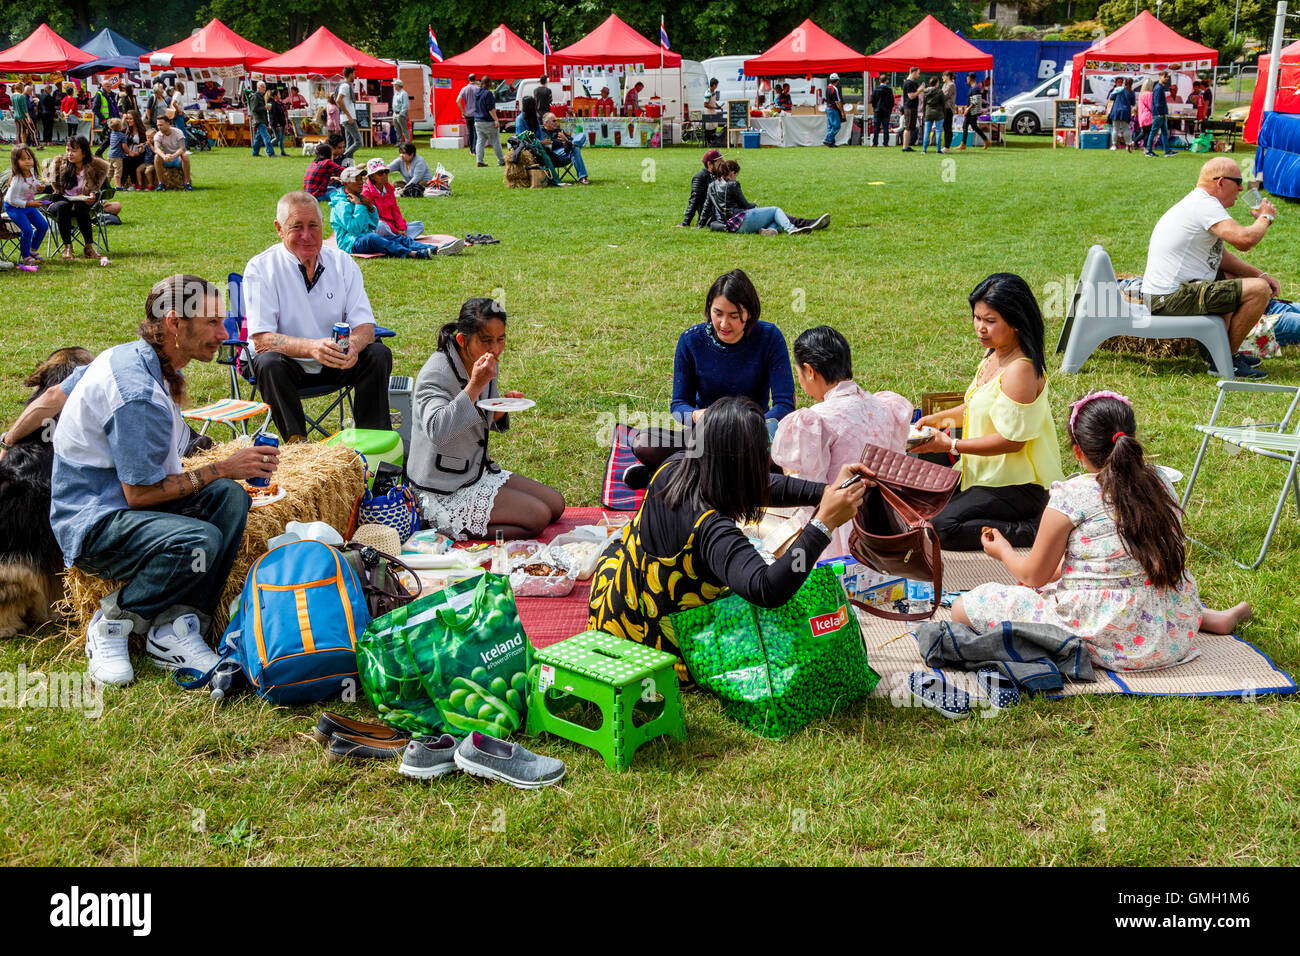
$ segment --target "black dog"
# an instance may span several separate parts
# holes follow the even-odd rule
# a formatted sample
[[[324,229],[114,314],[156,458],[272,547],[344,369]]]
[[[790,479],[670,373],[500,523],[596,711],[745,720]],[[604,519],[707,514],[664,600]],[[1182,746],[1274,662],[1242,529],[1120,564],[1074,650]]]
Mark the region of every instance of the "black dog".
[[[19,441],[0,460],[0,637],[9,637],[28,626],[35,627],[51,619],[51,604],[60,594],[60,576],[63,570],[63,557],[50,525],[50,484],[53,461],[52,431],[47,424]],[[34,388],[27,405],[95,358],[92,353],[79,347],[56,350],[24,383]]]

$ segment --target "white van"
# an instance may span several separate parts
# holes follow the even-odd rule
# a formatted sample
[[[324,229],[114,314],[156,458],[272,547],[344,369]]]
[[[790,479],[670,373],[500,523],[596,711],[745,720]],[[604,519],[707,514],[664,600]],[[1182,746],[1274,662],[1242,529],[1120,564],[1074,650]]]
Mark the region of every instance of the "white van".
[[[1072,65],[1067,62],[1065,71],[1045,81],[1030,91],[1016,95],[1003,103],[1002,108],[1006,112],[1010,131],[1022,135],[1031,135],[1052,129],[1054,100],[1070,97]],[[1089,71],[1085,75],[1087,86],[1080,98],[1085,103],[1104,104],[1117,76],[1133,77],[1135,93],[1141,85],[1144,74],[1128,71],[1118,73]],[[1181,74],[1174,74],[1181,92],[1182,87]],[[1185,85],[1190,92],[1190,78]]]
[[[719,80],[718,93],[719,104],[724,104],[729,99],[745,99],[754,100],[758,90],[758,78],[744,76],[744,61],[754,58],[757,54],[712,57],[704,60],[701,65],[706,78],[704,90],[707,95],[708,81],[715,78]],[[704,96],[697,100],[689,100],[690,109],[698,109],[702,107]],[[792,83],[792,94],[795,89]]]

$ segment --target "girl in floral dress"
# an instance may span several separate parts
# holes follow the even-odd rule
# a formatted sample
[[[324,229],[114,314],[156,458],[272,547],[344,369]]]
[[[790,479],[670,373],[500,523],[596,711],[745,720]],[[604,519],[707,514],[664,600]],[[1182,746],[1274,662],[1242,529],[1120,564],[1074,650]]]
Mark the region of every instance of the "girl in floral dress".
[[[1019,555],[999,532],[988,528],[982,542],[985,552],[1001,561],[1022,585],[983,584],[953,603],[953,619],[982,632],[1002,621],[1054,624],[1087,640],[1095,666],[1116,671],[1155,670],[1181,663],[1200,655],[1195,643],[1199,631],[1227,635],[1251,614],[1245,601],[1224,612],[1202,607],[1194,579],[1185,567],[1185,538],[1172,490],[1144,459],[1131,407],[1126,397],[1105,391],[1088,394],[1072,405],[1068,429],[1074,453],[1086,472],[1054,484],[1031,553]]]

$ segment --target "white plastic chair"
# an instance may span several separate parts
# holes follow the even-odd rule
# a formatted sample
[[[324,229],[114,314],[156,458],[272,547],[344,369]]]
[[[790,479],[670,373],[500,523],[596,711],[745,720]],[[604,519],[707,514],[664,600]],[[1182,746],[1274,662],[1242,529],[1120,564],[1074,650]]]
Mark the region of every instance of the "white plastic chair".
[[[1101,245],[1093,245],[1089,250],[1071,301],[1056,349],[1057,353],[1065,352],[1060,370],[1076,374],[1098,346],[1109,338],[1123,336],[1159,339],[1190,338],[1198,341],[1208,350],[1213,362],[1213,371],[1222,378],[1233,379],[1234,373],[1225,320],[1219,315],[1153,315],[1145,305],[1129,302],[1120,290],[1109,256]]]

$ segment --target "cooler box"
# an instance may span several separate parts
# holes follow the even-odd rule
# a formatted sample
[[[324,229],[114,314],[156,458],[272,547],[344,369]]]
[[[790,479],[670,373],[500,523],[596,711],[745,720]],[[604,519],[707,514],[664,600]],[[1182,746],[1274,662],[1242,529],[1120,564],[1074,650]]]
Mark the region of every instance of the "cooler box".
[[[326,439],[322,444],[331,445],[341,445],[351,448],[364,456],[370,473],[368,484],[372,482],[380,462],[387,462],[399,468],[404,467],[405,454],[401,435],[396,431],[391,431],[347,428]]]
[[[748,130],[743,133],[743,144],[744,148],[760,148],[761,131],[755,130]]]
[[[1091,130],[1085,131],[1080,134],[1080,147],[1083,149],[1106,149],[1110,146],[1111,134],[1108,128],[1100,130]]]
[[[461,137],[444,137],[440,136],[431,138],[430,148],[437,149],[458,149],[463,148],[465,144]]]
[[[401,436],[405,449],[410,449],[413,408],[412,400],[414,379],[406,376],[390,376],[389,393],[390,415],[394,428]]]
[[[647,118],[659,118],[662,114],[663,108],[661,103],[649,102],[645,108]]]

